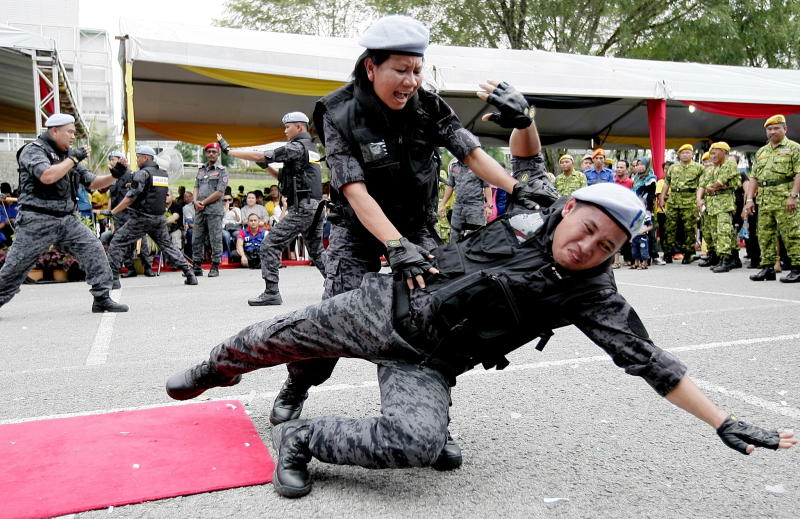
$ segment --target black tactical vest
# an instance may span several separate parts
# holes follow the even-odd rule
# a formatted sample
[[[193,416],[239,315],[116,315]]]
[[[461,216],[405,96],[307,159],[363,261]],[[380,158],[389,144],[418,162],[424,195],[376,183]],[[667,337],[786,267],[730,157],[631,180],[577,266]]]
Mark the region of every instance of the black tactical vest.
[[[147,161],[139,170],[147,172],[144,189],[132,204],[131,207],[134,209],[150,215],[163,215],[165,211],[166,199],[169,187],[169,179],[167,173],[159,168],[155,161]],[[137,181],[135,172],[133,182]]]
[[[306,131],[293,138],[290,142],[298,142],[302,144],[305,150],[302,160],[284,162],[279,181],[279,186],[283,194],[287,199],[288,206],[292,206],[297,200],[307,197],[318,200],[322,199],[321,170],[316,147],[311,137]]]
[[[68,214],[74,212],[77,204],[79,181],[79,172],[73,168],[59,180],[51,184],[44,183],[20,164],[18,169],[20,192],[20,202],[23,207],[34,207],[61,212]],[[62,162],[67,158],[68,154],[57,149],[48,134],[44,133],[34,141],[20,148],[16,155],[18,163],[23,150],[28,146],[37,146],[44,151],[52,165]],[[59,201],[65,202],[63,204],[53,203]]]
[[[436,144],[439,140],[436,122],[429,107],[434,103],[434,95],[420,89],[403,110],[396,112],[385,107],[373,94],[362,90],[352,82],[318,101],[314,113],[314,123],[324,145],[325,140],[322,116],[329,111],[336,127],[347,142],[354,156],[364,171],[366,187],[388,218],[401,233],[410,233],[427,224],[435,207],[438,195],[437,184],[440,161]],[[358,224],[357,220],[345,197],[332,187],[331,200],[335,203],[331,220],[338,224]]]

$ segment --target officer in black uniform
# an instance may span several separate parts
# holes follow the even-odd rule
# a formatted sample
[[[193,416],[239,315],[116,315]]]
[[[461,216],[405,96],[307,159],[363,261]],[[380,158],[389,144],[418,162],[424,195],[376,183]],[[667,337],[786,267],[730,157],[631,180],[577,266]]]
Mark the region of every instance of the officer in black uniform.
[[[126,223],[115,233],[108,250],[109,263],[114,274],[114,285],[118,288],[120,284],[118,271],[121,263],[131,245],[148,234],[173,264],[182,270],[186,278],[185,285],[198,285],[197,280],[183,254],[173,245],[166,228],[165,207],[169,187],[167,173],[160,169],[154,159],[155,153],[151,147],[141,146],[136,149],[138,169],[133,175],[124,199],[111,210],[100,213],[112,216],[125,212],[129,213]],[[121,175],[127,168],[127,162],[123,157],[113,170]]]
[[[70,148],[75,137],[74,117],[68,114],[54,114],[44,123],[48,130],[31,143],[21,148],[16,154],[19,167],[20,211],[16,224],[16,237],[0,273],[0,307],[8,302],[16,293],[37,259],[53,244],[76,256],[94,296],[92,312],[126,312],[128,307],[113,301],[109,294],[112,284],[112,274],[99,240],[76,216],[77,191],[80,184],[89,189],[101,189],[109,186],[118,174],[97,177],[79,163],[88,156],[89,148]]]
[[[303,112],[290,112],[283,116],[282,121],[288,144],[265,152],[232,150],[220,133],[218,137],[223,152],[235,157],[255,161],[278,179],[281,192],[287,199],[287,213],[270,230],[259,251],[262,275],[265,282],[265,290],[257,296],[248,300],[250,306],[280,305],[283,301],[279,291],[280,254],[289,243],[299,235],[303,237],[312,262],[324,276],[325,272],[322,257],[322,230],[323,222],[320,203],[322,196],[321,169],[319,163],[319,155],[308,131],[308,118]],[[268,165],[274,162],[283,162],[280,173]]]
[[[126,166],[125,173],[110,186],[109,191],[111,202],[110,208],[116,207],[124,198],[129,189],[133,176],[133,172]],[[150,255],[149,245],[147,239],[142,239],[141,243],[139,256],[143,267],[144,275],[148,277],[154,277],[155,275],[152,270],[152,261]],[[123,266],[127,267],[127,272],[120,276],[124,278],[136,277],[137,273],[134,267],[134,260],[136,244],[131,245],[130,250],[123,261]],[[108,155],[109,167],[111,171],[124,156],[120,151],[113,151]],[[121,212],[116,215],[114,219],[114,226],[116,232],[125,224],[129,213],[126,212]]]
[[[503,216],[458,242],[445,245],[433,251],[438,275],[429,275],[426,288],[410,291],[403,281],[379,274],[366,275],[360,288],[269,321],[253,324],[212,349],[209,360],[166,381],[168,395],[179,400],[193,398],[210,387],[235,385],[246,372],[304,358],[352,357],[377,363],[381,396],[381,416],[370,418],[319,417],[289,421],[272,428],[272,440],[277,462],[272,484],[280,496],[301,497],[312,490],[308,464],[313,457],[323,462],[372,468],[399,468],[430,465],[438,456],[447,438],[449,387],[457,376],[480,364],[501,369],[508,365],[505,355],[537,338],[540,350],[556,328],[574,324],[629,374],[642,377],[658,394],[713,426],[726,445],[748,455],[756,447],[788,449],[797,443],[792,432],[761,429],[726,414],[709,400],[687,376],[684,362],[653,344],[637,314],[617,291],[611,268],[612,257],[622,244],[638,233],[645,216],[645,207],[632,191],[616,184],[602,183],[576,190],[570,199],[562,198],[548,209]],[[547,206],[552,200],[552,191],[542,191],[538,201]]]

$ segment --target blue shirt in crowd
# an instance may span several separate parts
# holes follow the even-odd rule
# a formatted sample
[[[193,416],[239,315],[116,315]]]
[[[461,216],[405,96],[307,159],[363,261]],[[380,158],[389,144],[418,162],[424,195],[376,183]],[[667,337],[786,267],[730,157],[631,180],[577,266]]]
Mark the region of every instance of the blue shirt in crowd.
[[[614,172],[610,169],[604,168],[599,172],[594,168],[592,168],[583,172],[587,180],[587,185],[591,186],[596,183],[606,182],[610,183],[614,183]]]

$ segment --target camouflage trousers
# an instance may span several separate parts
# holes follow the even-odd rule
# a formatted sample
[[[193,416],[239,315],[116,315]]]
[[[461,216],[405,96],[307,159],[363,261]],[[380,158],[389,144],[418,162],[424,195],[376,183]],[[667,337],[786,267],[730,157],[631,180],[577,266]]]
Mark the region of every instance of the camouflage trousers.
[[[675,252],[690,253],[694,253],[696,238],[696,229],[697,221],[695,217],[697,211],[695,206],[684,208],[668,207],[666,213],[666,219],[663,246],[666,254],[670,254]],[[684,239],[682,244],[677,243],[678,233],[679,229],[683,229]]]
[[[107,295],[112,285],[112,273],[99,239],[73,214],[65,216],[54,216],[23,210],[18,215],[15,241],[10,249],[0,273],[0,305],[5,304],[16,294],[36,261],[51,245],[56,245],[62,250],[75,256],[86,275],[86,281],[91,287],[90,293],[95,296]]]
[[[398,335],[392,326],[392,280],[390,276],[369,274],[358,289],[326,299],[320,303],[271,320],[250,325],[214,348],[210,355],[210,363],[225,375],[232,376],[283,363],[312,359],[360,358],[376,363],[381,397],[381,415],[373,418],[351,419],[336,417],[320,417],[303,420],[310,425],[310,451],[313,456],[327,463],[354,465],[370,468],[396,468],[426,466],[432,463],[443,449],[447,436],[450,389],[444,376],[436,370],[418,365],[421,355]]]
[[[354,232],[346,226],[333,224],[331,230],[330,243],[325,256],[325,280],[323,300],[358,288],[366,274],[378,272],[381,268],[381,256],[385,253],[385,249],[374,237]],[[338,358],[331,358],[288,363],[287,368],[292,380],[302,386],[320,385],[330,377]],[[428,229],[424,227],[413,233],[406,233],[406,237],[411,241],[429,250],[433,250],[438,244]]]
[[[319,202],[321,201],[309,198],[303,198],[297,205],[289,208],[286,215],[274,226],[270,230],[267,236],[262,242],[259,252],[261,263],[262,278],[269,284],[277,287],[279,280],[280,255],[286,246],[299,235],[303,236],[311,260],[323,276],[325,275],[324,264],[322,258],[322,234],[323,218],[319,219],[313,229],[311,228]]]
[[[702,224],[703,235],[709,252],[714,252],[718,255],[722,256],[730,254],[737,250],[736,234],[733,225],[732,213],[728,212],[723,212],[712,216],[706,213],[703,217]]]
[[[462,232],[472,230],[486,223],[485,211],[482,203],[469,205],[456,203],[453,207],[452,215],[450,221],[450,243],[455,243]]]
[[[150,250],[148,241],[146,238],[141,241],[140,251],[139,256],[142,262],[143,267],[148,268],[152,268],[152,262],[150,256]],[[132,268],[134,263],[136,244],[132,243],[124,258],[121,266]],[[124,225],[130,217],[129,211],[124,211],[114,216],[115,228],[115,232],[119,231]]]
[[[192,255],[195,268],[200,268],[203,258],[205,250],[204,246],[206,237],[208,237],[211,249],[211,263],[220,264],[222,256],[222,221],[223,215],[219,214],[208,214],[204,211],[197,211],[194,218],[194,223],[192,241]]]
[[[174,247],[166,226],[166,218],[162,215],[150,215],[138,212],[132,212],[124,224],[114,235],[108,249],[109,262],[114,273],[118,272],[123,260],[127,258],[131,245],[148,234],[159,247],[163,255],[167,257],[172,264],[185,272],[190,268],[181,251]]]
[[[762,265],[772,265],[777,261],[776,239],[779,232],[789,258],[793,266],[800,265],[800,212],[788,213],[784,207],[776,209],[766,209],[759,206],[759,211],[757,228],[758,240],[761,251]]]

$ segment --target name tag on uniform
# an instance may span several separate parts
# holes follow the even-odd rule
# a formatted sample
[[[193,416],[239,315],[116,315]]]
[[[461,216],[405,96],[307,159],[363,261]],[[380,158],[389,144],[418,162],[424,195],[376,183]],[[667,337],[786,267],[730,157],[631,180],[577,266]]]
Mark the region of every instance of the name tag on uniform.
[[[168,177],[164,176],[153,176],[152,179],[153,186],[158,187],[169,187],[169,181]]]
[[[213,172],[208,175],[211,177],[217,177],[219,176],[219,172]]]

